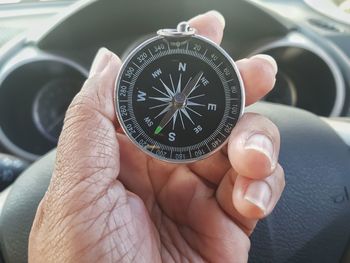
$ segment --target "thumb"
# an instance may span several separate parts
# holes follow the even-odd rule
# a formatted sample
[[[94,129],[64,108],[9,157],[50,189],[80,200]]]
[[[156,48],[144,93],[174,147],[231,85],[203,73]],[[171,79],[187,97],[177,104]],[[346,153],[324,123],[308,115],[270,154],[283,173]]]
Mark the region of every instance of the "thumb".
[[[59,193],[60,197],[72,194],[76,196],[77,192],[84,193],[84,198],[86,202],[93,200],[99,193],[104,191],[114,182],[119,173],[119,148],[114,125],[116,123],[113,98],[114,86],[115,81],[120,65],[120,60],[116,55],[104,48],[99,50],[94,60],[89,77],[80,91],[73,100],[67,111],[62,132],[58,143],[56,161],[53,175],[48,192],[52,192]]]

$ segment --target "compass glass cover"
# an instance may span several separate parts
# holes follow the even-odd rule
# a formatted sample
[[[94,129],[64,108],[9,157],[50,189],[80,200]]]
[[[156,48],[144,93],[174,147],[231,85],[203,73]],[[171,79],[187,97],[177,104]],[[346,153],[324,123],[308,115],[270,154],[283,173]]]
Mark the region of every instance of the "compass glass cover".
[[[219,47],[204,38],[199,36],[171,38],[157,36],[143,43],[130,54],[123,65],[117,80],[116,97],[116,105],[117,113],[120,123],[128,137],[140,148],[149,154],[163,160],[175,162],[187,162],[205,158],[211,153],[220,148],[227,139],[241,114],[243,101],[242,86],[239,75],[230,57]]]

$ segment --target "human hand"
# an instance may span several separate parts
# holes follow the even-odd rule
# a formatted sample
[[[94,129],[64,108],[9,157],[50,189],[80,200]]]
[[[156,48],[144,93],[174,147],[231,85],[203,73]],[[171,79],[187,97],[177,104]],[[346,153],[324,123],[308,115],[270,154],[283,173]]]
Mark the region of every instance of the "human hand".
[[[272,122],[259,114],[245,113],[232,132],[228,144],[210,158],[187,165],[168,164],[152,158],[142,152],[122,133],[115,116],[113,96],[115,79],[121,63],[117,56],[103,48],[95,58],[89,78],[68,109],[62,133],[59,140],[53,176],[49,187],[37,210],[29,241],[29,262],[183,262],[247,262],[250,245],[249,237],[259,219],[271,213],[283,190],[285,182],[283,170],[278,163],[280,140],[278,129]],[[273,59],[266,56],[256,56],[236,62],[245,84],[247,105],[254,103],[273,88],[277,67]],[[223,36],[224,20],[217,12],[209,12],[189,20],[191,26],[197,29],[198,33],[211,39],[219,44]]]

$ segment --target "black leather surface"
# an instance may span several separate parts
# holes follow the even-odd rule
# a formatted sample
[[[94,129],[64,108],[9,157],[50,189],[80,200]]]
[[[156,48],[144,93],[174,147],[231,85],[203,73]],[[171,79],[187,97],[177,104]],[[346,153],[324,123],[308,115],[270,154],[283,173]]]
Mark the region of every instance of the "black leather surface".
[[[257,230],[253,233],[250,262],[318,262],[338,262],[344,251],[350,232],[350,206],[349,199],[350,179],[350,151],[330,127],[315,116],[304,111],[277,105],[260,104],[249,110],[254,110],[271,118],[280,128],[282,140],[281,153],[280,159],[285,169],[287,184],[284,194],[274,213],[267,219],[258,224]],[[37,205],[45,192],[51,176],[55,153],[51,153],[29,168],[15,183],[7,200],[0,218],[0,236],[1,248],[6,263],[21,263],[27,261],[27,248],[28,236]]]
[[[280,161],[285,171],[287,186],[281,199],[272,215],[259,223],[252,237],[252,245],[250,262],[297,262],[318,263],[339,262],[350,235],[350,150],[330,127],[313,114],[300,110],[274,105],[267,106],[259,104],[249,109],[262,113],[267,116],[279,127],[281,135],[281,146]]]

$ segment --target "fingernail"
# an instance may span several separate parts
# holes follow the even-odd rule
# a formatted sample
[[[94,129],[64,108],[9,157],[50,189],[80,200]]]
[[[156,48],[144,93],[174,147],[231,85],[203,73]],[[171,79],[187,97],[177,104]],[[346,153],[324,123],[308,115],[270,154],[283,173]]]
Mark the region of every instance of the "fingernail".
[[[266,214],[267,208],[269,204],[271,197],[272,194],[270,186],[264,181],[253,181],[247,188],[244,197],[244,199],[248,201],[261,209],[264,214]]]
[[[215,10],[212,10],[206,13],[214,16],[218,19],[218,20],[224,29],[225,25],[225,19],[221,13]]]
[[[108,49],[104,48],[100,48],[97,53],[95,57],[90,70],[89,77],[90,77],[103,71],[104,67],[105,68],[109,61],[111,57],[111,53]]]
[[[259,133],[250,136],[246,141],[244,147],[246,149],[250,149],[258,151],[263,154],[269,159],[272,168],[273,166],[273,159],[274,149],[273,144],[269,137],[263,134]]]
[[[275,75],[276,75],[278,71],[278,67],[277,63],[273,57],[269,55],[263,54],[259,54],[252,57],[253,58],[257,58],[262,59],[268,62],[272,67]]]

